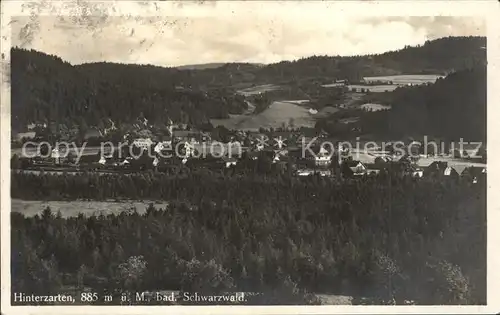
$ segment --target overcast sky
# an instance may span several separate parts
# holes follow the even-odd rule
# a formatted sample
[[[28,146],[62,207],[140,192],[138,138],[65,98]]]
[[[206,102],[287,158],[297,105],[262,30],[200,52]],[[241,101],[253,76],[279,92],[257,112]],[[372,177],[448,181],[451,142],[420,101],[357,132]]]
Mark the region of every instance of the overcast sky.
[[[401,48],[407,45],[423,44],[425,40],[448,36],[477,35],[486,36],[485,22],[481,18],[463,17],[356,17],[312,13],[304,6],[304,15],[287,14],[288,10],[276,10],[272,15],[246,14],[242,11],[215,17],[217,5],[207,5],[202,9],[211,13],[204,16],[137,18],[94,16],[81,18],[61,17],[15,18],[12,22],[12,45],[57,55],[73,64],[97,61],[150,64],[169,66],[222,62],[247,62],[268,63],[316,55],[345,55],[378,53]]]

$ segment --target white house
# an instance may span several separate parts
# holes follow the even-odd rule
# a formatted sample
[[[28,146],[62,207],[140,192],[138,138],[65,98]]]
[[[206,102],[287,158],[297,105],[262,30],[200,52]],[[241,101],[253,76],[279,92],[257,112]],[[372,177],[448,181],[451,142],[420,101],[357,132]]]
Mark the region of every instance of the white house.
[[[53,158],[55,163],[58,164],[60,163],[60,160],[61,156],[59,151],[58,148],[54,148],[51,152],[51,158]]]
[[[238,161],[236,158],[228,157],[223,157],[222,159],[224,163],[226,168],[228,168],[232,166],[236,166],[236,165]]]
[[[172,143],[172,141],[164,141],[162,142],[158,142],[154,148],[154,150],[156,153],[160,153],[162,151],[167,149],[171,149]]]
[[[155,157],[152,163],[154,167],[155,166],[156,167],[159,163],[159,161],[158,157]]]
[[[414,169],[412,172],[412,176],[415,177],[422,178],[423,176],[423,170],[419,169]]]
[[[143,149],[147,149],[150,148],[153,143],[153,141],[149,138],[138,138],[133,141],[133,145],[139,147]]]

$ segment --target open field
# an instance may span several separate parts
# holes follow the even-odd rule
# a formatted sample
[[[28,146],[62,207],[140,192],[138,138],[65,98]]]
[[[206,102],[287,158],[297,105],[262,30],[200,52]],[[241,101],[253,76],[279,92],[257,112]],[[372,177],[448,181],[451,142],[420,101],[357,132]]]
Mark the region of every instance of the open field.
[[[266,84],[264,85],[260,85],[243,89],[238,91],[238,93],[243,95],[245,96],[249,96],[258,94],[266,92],[280,89],[282,87],[272,84]]]
[[[98,146],[87,146],[75,148],[73,145],[69,149],[71,153],[77,155],[81,153],[83,155],[93,155],[98,153],[102,149]],[[11,155],[17,154],[19,156],[27,156],[27,157],[36,155],[36,148],[30,146],[23,152],[22,148],[15,148],[11,149]],[[66,149],[62,146],[59,150],[60,154],[64,156],[66,153]],[[103,151],[106,153],[110,152],[110,146],[105,146]]]
[[[54,214],[60,210],[62,217],[68,217],[77,216],[81,213],[86,216],[115,213],[116,214],[136,208],[138,213],[144,213],[151,202],[154,204],[156,208],[164,208],[169,204],[164,202],[158,203],[151,201],[122,201],[118,202],[110,201],[48,201],[11,199],[11,211],[21,213],[27,216],[33,216],[42,212],[48,205]]]
[[[368,103],[361,105],[361,108],[368,111],[377,111],[391,109],[391,106],[389,105],[378,104],[372,103]]]
[[[363,89],[369,91],[373,93],[378,93],[395,90],[398,86],[399,85],[392,85],[386,84],[388,85],[349,85],[347,86],[350,91],[354,90],[354,89],[359,92]]]
[[[428,74],[427,75],[421,74],[415,75],[400,75],[386,76],[368,77],[364,77],[364,82],[388,82],[392,81],[394,85],[420,84],[427,83],[434,83],[438,78],[443,77],[442,75]]]
[[[275,101],[266,110],[256,115],[231,115],[231,118],[227,119],[212,119],[211,121],[214,126],[221,125],[229,129],[250,130],[257,130],[261,127],[266,128],[273,128],[282,127],[283,124],[288,125],[291,119],[295,127],[313,127],[315,123],[314,115],[311,115],[308,108],[293,103],[289,101]]]

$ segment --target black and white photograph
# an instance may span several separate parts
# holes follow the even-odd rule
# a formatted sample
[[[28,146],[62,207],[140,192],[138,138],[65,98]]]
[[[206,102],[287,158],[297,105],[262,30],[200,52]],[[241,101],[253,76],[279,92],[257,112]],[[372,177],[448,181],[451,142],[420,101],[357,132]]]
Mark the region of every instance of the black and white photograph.
[[[490,95],[499,92],[488,88],[492,61],[487,58],[492,43],[486,10],[469,15],[419,14],[418,8],[378,15],[380,4],[359,5],[360,14],[353,13],[356,1],[165,1],[161,2],[9,1],[20,8],[1,23],[8,26],[9,47],[2,46],[2,62],[8,78],[9,104],[2,99],[2,287],[2,305],[8,304],[11,311],[23,306],[65,306],[69,314],[74,306],[167,306],[218,306],[453,306],[487,306],[490,284],[487,269],[492,273],[488,237],[495,226],[487,211],[495,203],[488,175],[495,158],[487,116]],[[345,3],[345,14],[337,10]]]

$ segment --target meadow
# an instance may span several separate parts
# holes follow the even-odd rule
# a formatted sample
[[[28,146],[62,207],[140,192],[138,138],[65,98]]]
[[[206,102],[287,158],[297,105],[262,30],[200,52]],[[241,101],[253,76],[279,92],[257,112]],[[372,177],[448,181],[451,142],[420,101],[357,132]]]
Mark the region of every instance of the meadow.
[[[405,75],[382,76],[370,77],[364,77],[364,81],[368,83],[371,82],[391,82],[395,85],[421,84],[426,83],[433,83],[439,78],[443,77],[442,75],[430,74],[425,75],[421,74],[414,75],[410,75]]]
[[[363,90],[375,93],[380,93],[388,91],[392,91],[396,89],[399,85],[391,85],[388,84],[384,85],[348,85],[349,92],[350,91],[355,91],[359,92]]]
[[[81,213],[85,216],[116,214],[117,215],[123,212],[130,211],[134,209],[140,214],[145,213],[148,206],[152,203],[157,207],[164,208],[169,204],[165,202],[145,201],[134,200],[108,201],[86,201],[82,200],[70,201],[63,201],[51,200],[47,201],[37,200],[30,200],[14,199],[11,199],[11,211],[14,212],[20,213],[27,217],[32,217],[37,214],[41,215],[43,209],[49,207],[55,213],[60,212],[63,218],[74,217]]]

